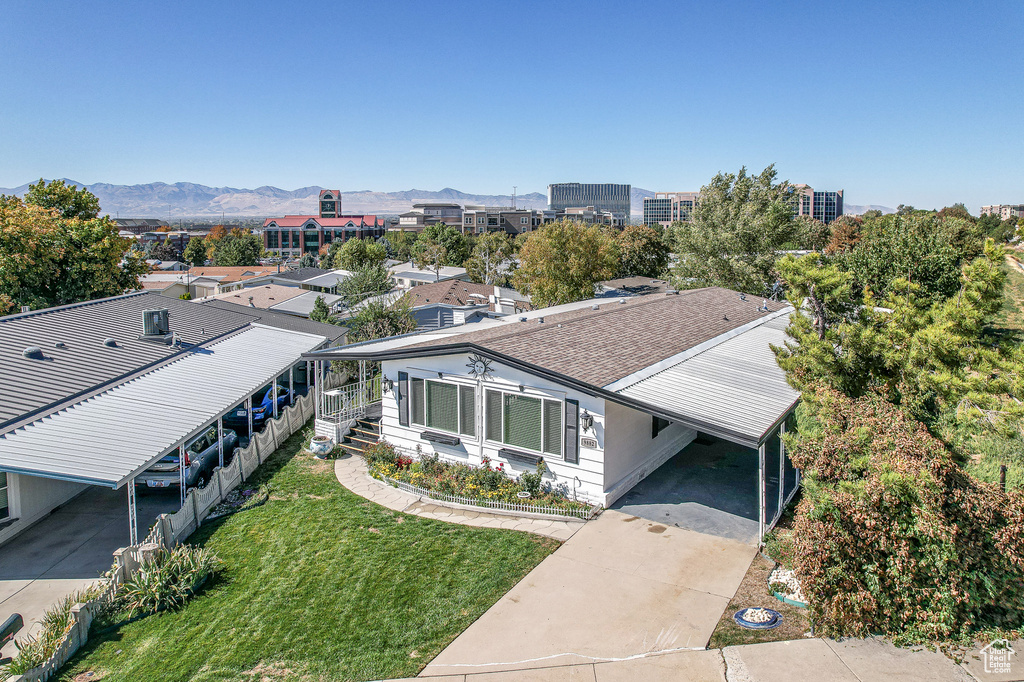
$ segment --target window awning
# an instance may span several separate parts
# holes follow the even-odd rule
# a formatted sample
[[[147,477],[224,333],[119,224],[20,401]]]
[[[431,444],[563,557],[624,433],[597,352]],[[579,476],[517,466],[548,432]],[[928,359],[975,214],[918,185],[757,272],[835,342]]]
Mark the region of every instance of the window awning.
[[[206,427],[301,360],[301,355],[325,344],[326,337],[252,324],[235,334],[192,351],[171,362],[0,436],[0,471],[17,473],[118,488],[163,456],[202,432]]]

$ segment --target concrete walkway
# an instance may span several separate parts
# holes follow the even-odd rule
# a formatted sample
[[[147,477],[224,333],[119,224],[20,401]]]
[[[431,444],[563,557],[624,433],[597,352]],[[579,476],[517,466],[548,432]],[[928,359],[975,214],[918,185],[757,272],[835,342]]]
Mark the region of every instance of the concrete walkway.
[[[566,521],[550,519],[538,519],[489,513],[483,510],[479,511],[442,506],[429,499],[405,492],[368,476],[366,462],[362,457],[346,456],[335,461],[335,474],[341,484],[354,493],[390,509],[420,516],[468,526],[502,528],[528,532],[565,541],[585,525],[584,521]]]
[[[26,626],[17,634],[18,639],[37,632],[36,622],[50,606],[60,599],[95,582],[113,563],[113,551],[129,544],[126,491],[91,487],[24,531],[0,548],[0,623],[14,613],[21,613]],[[180,505],[177,495],[138,495],[137,502],[138,529],[142,535],[160,513],[175,511]],[[2,649],[2,656],[13,656],[17,651],[11,641]]]
[[[689,653],[705,648],[724,610],[745,575],[757,548],[743,543],[658,524],[611,510],[591,521],[542,562],[427,665],[422,675],[463,674],[546,668],[578,664],[590,665],[658,652]],[[705,651],[685,658],[704,661]]]

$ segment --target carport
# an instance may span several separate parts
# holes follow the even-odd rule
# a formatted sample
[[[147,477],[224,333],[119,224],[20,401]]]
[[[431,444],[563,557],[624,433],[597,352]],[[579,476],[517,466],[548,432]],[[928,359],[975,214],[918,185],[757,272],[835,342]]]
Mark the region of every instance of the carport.
[[[323,336],[254,324],[207,344],[196,346],[158,366],[128,377],[116,386],[100,389],[53,413],[30,419],[0,437],[0,471],[116,489],[127,486],[130,544],[138,542],[134,478],[171,452],[183,452],[184,445],[215,423],[222,434],[222,416],[242,402],[250,409],[252,395],[270,382],[276,395],[277,379],[302,359],[302,354],[323,346],[328,340]]]
[[[683,423],[699,432],[696,439],[623,496],[613,507],[647,518],[702,532],[759,542],[777,521],[799,486],[799,474],[786,455],[782,436],[794,427],[792,415],[800,396],[787,382],[770,347],[784,345],[788,314],[780,314],[771,320],[697,346],[664,363],[654,374],[640,378],[627,378],[610,387],[619,394],[659,408],[658,412],[684,416]]]

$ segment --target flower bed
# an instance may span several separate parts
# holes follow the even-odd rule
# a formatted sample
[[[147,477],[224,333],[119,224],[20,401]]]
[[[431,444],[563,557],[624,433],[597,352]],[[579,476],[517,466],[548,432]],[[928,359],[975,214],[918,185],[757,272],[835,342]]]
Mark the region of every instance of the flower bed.
[[[206,520],[211,520],[256,507],[261,505],[269,499],[269,487],[264,484],[258,487],[248,486],[238,488],[228,493],[223,502],[213,508]]]
[[[534,510],[541,513],[558,513],[585,518],[590,518],[592,508],[590,504],[568,498],[563,491],[555,488],[543,480],[544,464],[540,462],[535,473],[524,473],[514,479],[508,476],[502,463],[492,467],[491,460],[485,457],[480,467],[441,461],[437,455],[423,455],[417,459],[398,453],[388,441],[381,441],[366,448],[364,452],[370,475],[382,480],[404,483],[426,491],[444,496],[462,498],[458,501],[469,504],[498,507],[506,505],[524,510]],[[519,493],[529,493],[529,497],[521,497]]]

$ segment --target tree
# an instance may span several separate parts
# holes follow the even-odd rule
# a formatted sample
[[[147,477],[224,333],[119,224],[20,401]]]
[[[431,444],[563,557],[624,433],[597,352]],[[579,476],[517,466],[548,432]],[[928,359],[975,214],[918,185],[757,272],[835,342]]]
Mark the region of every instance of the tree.
[[[543,307],[592,298],[596,282],[615,277],[619,264],[618,248],[614,238],[595,225],[563,220],[550,223],[526,236],[520,250],[520,265],[513,277],[513,284],[518,290],[531,296],[534,307]]]
[[[439,273],[448,259],[448,253],[443,244],[432,241],[419,242],[419,240],[416,245],[416,250],[414,254],[414,259],[416,266],[422,269],[427,269],[435,273],[435,281],[439,281]]]
[[[349,343],[356,343],[410,333],[416,329],[416,323],[412,315],[408,301],[404,297],[389,305],[380,301],[371,301],[362,306],[355,315],[345,322],[350,331],[347,339]]]
[[[191,266],[205,266],[207,259],[207,246],[202,236],[198,236],[190,239],[187,244],[182,256],[183,260]]]
[[[829,242],[831,237],[830,227],[824,223],[810,216],[804,215],[795,217],[796,227],[796,234],[795,241],[799,249],[818,251],[823,250]]]
[[[490,285],[504,285],[508,283],[511,275],[511,259],[516,250],[516,243],[503,232],[490,232],[482,235],[477,239],[472,252],[472,256],[465,262],[468,273],[474,282]]]
[[[175,246],[171,242],[169,236],[162,242],[151,242],[147,256],[148,258],[163,261],[173,261],[180,260],[181,254]]]
[[[417,239],[416,233],[409,231],[390,231],[387,240],[392,249],[389,253],[389,257],[402,261],[409,261],[413,260],[415,247]]]
[[[434,247],[439,246],[443,247],[444,259],[443,266],[462,267],[469,256],[469,252],[466,237],[457,229],[441,222],[424,228],[416,240],[417,244],[413,252],[428,250],[432,252],[439,252]]]
[[[79,188],[74,185],[66,185],[63,180],[54,180],[48,183],[41,179],[36,183],[30,185],[24,198],[25,202],[34,205],[55,210],[62,217],[68,219],[74,218],[93,219],[99,215],[100,207],[97,197],[84,188]]]
[[[936,214],[937,218],[941,219],[949,217],[955,217],[975,222],[976,220],[969,212],[963,203],[957,203],[950,206],[945,207]]]
[[[364,239],[350,239],[344,242],[338,251],[332,267],[349,270],[356,270],[369,266],[382,264],[387,258],[386,245],[375,241],[371,238]]]
[[[395,287],[395,281],[383,263],[375,263],[356,268],[349,277],[345,278],[338,284],[337,291],[338,295],[342,296],[346,305],[352,307],[371,296],[388,292]]]
[[[217,266],[254,266],[259,264],[259,260],[263,255],[263,245],[260,238],[249,233],[245,233],[241,235],[228,234],[214,243],[213,263]]]
[[[300,259],[299,264],[299,268],[316,268],[318,264],[318,260],[316,255],[312,253],[304,253]]]
[[[0,314],[15,313],[22,304],[36,309],[121,294],[140,287],[139,276],[149,270],[141,254],[132,249],[133,240],[120,237],[114,223],[107,218],[64,218],[55,210],[28,203],[16,197],[0,197]]]
[[[831,223],[829,240],[823,251],[827,254],[844,253],[850,251],[861,240],[864,220],[857,216],[845,215],[840,217]],[[880,211],[876,217],[882,217]]]
[[[310,319],[317,322],[326,323],[330,323],[331,319],[331,312],[322,295],[318,295],[315,300],[313,308],[310,314]]]
[[[638,276],[656,278],[664,275],[668,264],[670,248],[660,234],[652,227],[643,225],[629,225],[617,235],[616,239],[620,256],[618,277]]]
[[[775,263],[778,252],[796,235],[796,224],[793,218],[793,190],[787,181],[776,183],[776,169],[771,165],[756,176],[748,175],[744,167],[736,174],[717,174],[700,192],[701,199],[695,208],[688,223],[676,223],[673,227],[676,249],[680,261],[674,272],[677,285],[681,288],[719,286],[760,295],[767,293],[775,282]]]

